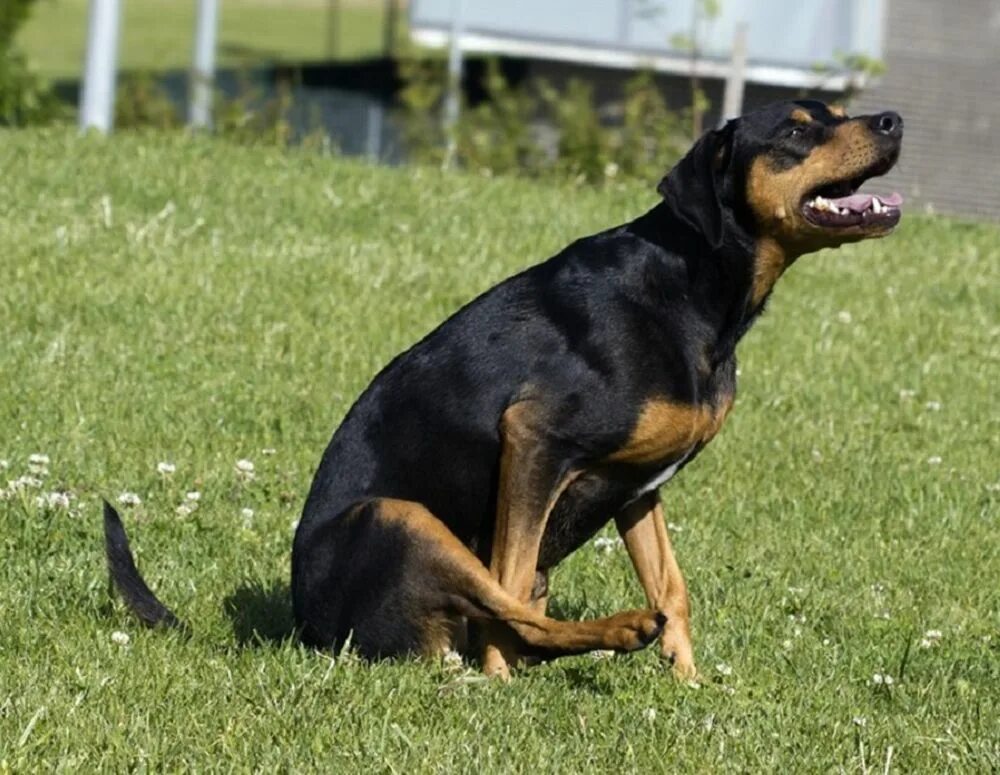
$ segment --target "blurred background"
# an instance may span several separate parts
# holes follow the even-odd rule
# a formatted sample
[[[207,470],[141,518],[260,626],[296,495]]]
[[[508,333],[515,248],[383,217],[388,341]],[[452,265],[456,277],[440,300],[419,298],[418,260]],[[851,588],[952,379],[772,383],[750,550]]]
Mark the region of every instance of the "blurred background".
[[[3,0],[0,4],[0,124],[21,125],[63,121],[108,132],[201,127],[237,142],[299,145],[391,163],[428,163],[472,169],[486,175],[565,176],[592,184],[628,177],[656,180],[706,127],[770,101],[805,96],[847,104],[852,113],[893,108],[906,118],[906,152],[890,183],[924,210],[991,219],[1000,218],[1000,84],[1000,1],[990,0],[768,0],[507,0]]]

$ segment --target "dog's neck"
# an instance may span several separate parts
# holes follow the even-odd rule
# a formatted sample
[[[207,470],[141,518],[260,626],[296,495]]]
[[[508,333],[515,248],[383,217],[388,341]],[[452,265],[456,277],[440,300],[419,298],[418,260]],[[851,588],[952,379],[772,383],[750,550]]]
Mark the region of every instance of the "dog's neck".
[[[668,253],[672,260],[683,262],[686,267],[683,280],[675,276],[670,279],[688,284],[683,294],[694,303],[703,317],[716,332],[718,359],[722,360],[730,356],[738,342],[762,312],[775,282],[795,257],[788,255],[776,241],[755,237],[738,224],[731,224],[721,247],[715,247],[683,221],[677,218],[665,203],[660,203],[628,225],[629,230]]]

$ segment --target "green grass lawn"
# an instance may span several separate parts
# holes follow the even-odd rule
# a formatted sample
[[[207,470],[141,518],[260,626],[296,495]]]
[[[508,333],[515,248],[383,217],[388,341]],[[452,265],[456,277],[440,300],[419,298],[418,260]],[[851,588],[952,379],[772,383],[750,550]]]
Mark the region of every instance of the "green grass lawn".
[[[303,62],[339,58],[352,58],[383,53],[383,3],[376,0],[339,0],[340,12],[336,30],[332,32],[328,0],[221,0],[217,55],[219,67],[240,66],[279,61]],[[145,70],[188,69],[191,65],[196,0],[122,0],[123,12],[119,58],[121,70]],[[17,38],[38,73],[50,78],[80,78],[85,54],[89,0],[42,0]]]
[[[518,675],[510,685],[479,681],[475,670],[413,661],[372,665],[314,653],[288,641],[287,578],[292,527],[329,434],[376,370],[466,300],[515,270],[545,258],[571,240],[637,214],[655,201],[652,186],[595,190],[409,169],[392,170],[308,154],[244,148],[178,135],[87,137],[57,132],[4,132],[0,138],[0,331],[0,485],[29,473],[32,453],[50,458],[42,482],[0,502],[0,771],[168,769],[260,771],[775,772],[994,771],[1000,768],[1000,436],[1000,229],[912,216],[888,239],[803,258],[781,282],[768,312],[741,345],[741,385],[733,416],[712,446],[662,493],[691,589],[696,647],[703,678],[698,688],[674,682],[652,650],[627,657],[566,659]],[[107,594],[98,499],[136,492],[142,505],[121,509],[146,575],[165,601],[193,624],[193,635],[143,631]],[[555,608],[581,618],[643,603],[625,552],[586,546],[559,569],[553,580]],[[71,507],[35,505],[49,492],[69,492]],[[257,478],[245,482],[234,469],[240,458],[253,461]],[[202,494],[193,514],[176,513],[191,490]]]

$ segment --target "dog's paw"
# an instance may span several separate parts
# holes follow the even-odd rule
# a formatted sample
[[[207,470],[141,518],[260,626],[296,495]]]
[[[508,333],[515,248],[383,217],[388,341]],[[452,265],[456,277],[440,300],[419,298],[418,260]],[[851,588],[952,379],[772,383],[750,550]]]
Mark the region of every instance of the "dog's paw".
[[[484,650],[482,660],[482,669],[484,674],[489,678],[494,678],[504,682],[510,681],[511,677],[511,673],[508,660],[502,650],[494,645],[488,645]]]
[[[685,633],[681,632],[679,628],[668,627],[663,633],[660,651],[662,658],[669,663],[674,677],[682,681],[695,681],[698,677],[698,672],[693,657],[693,652],[690,640]]]
[[[667,616],[663,612],[655,610],[635,610],[621,613],[611,618],[612,629],[612,645],[616,650],[627,652],[641,649],[652,643],[660,636],[667,621]]]

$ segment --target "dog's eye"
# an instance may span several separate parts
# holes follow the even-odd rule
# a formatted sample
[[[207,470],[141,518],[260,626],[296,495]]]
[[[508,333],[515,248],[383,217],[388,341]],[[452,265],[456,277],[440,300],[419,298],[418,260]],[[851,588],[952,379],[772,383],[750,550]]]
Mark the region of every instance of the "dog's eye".
[[[803,125],[799,124],[792,127],[788,130],[787,136],[791,138],[799,137],[805,133],[806,127]]]

